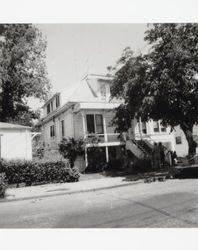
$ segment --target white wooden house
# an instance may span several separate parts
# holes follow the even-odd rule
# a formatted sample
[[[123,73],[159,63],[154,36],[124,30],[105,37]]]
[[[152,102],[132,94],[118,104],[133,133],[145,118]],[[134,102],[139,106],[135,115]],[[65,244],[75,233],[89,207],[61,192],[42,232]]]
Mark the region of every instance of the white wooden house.
[[[0,159],[10,160],[14,160],[18,159],[23,160],[32,160],[32,143],[31,139],[32,135],[31,131],[31,127],[8,123],[0,122]]]
[[[120,149],[126,143],[118,139],[118,134],[115,133],[115,128],[111,126],[112,117],[114,117],[113,110],[121,104],[121,100],[110,99],[110,78],[106,76],[96,75],[90,74],[77,84],[75,84],[69,89],[63,92],[57,93],[48,100],[43,107],[43,116],[41,126],[42,139],[46,148],[57,150],[59,142],[64,138],[74,137],[76,139],[81,137],[86,138],[92,133],[97,134],[102,139],[98,146],[103,148],[107,162],[114,156],[119,156]],[[127,149],[129,150],[138,157],[142,155],[142,148],[136,145],[135,141],[142,139],[148,143],[161,142],[168,148],[172,150],[176,150],[179,155],[187,154],[186,140],[181,130],[177,128],[175,132],[171,133],[169,128],[165,128],[160,125],[160,122],[150,121],[147,123],[133,120],[129,132],[129,139],[127,142]],[[87,165],[87,158],[85,154],[85,165]]]

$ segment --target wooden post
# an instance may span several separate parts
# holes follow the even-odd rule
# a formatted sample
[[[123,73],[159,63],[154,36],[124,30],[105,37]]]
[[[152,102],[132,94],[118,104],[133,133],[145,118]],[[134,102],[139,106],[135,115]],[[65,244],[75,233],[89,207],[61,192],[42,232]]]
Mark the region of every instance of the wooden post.
[[[106,119],[104,115],[103,116],[103,120],[104,134],[104,141],[107,142],[108,142],[107,132],[106,127]]]
[[[108,139],[106,125],[106,119],[104,115],[103,116],[103,120],[104,134],[104,142],[108,142]],[[108,147],[108,146],[105,147],[106,161],[107,162],[109,162],[109,158]],[[103,114],[105,114],[104,112]]]
[[[141,121],[141,117],[138,122],[139,128],[140,138],[142,141],[142,127],[141,124],[142,126]]]
[[[108,150],[108,146],[105,147],[106,155],[106,162],[109,162],[109,155]]]
[[[86,138],[86,131],[85,116],[84,111],[81,112],[82,117],[83,129],[83,135],[85,141]],[[86,145],[85,144],[85,165],[87,168],[88,164],[87,149]]]

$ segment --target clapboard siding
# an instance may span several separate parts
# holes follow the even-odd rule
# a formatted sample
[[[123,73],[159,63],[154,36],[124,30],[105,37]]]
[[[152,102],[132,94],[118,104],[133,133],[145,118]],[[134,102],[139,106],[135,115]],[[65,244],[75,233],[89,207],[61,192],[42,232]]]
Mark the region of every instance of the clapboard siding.
[[[83,137],[83,126],[82,115],[79,113],[75,114],[74,115],[74,125],[73,123],[74,127],[74,138],[79,139],[77,138]]]

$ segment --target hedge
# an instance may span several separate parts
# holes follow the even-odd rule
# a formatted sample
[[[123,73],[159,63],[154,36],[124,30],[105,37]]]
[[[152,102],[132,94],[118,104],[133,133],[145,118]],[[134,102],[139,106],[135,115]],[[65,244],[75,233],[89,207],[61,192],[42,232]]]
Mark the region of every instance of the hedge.
[[[5,173],[8,184],[16,184],[25,183],[26,186],[41,184],[51,183],[66,182],[71,182],[78,181],[79,177],[79,172],[74,168],[70,168],[69,162],[63,161],[53,161],[55,162],[49,161],[45,162],[39,161],[40,162],[28,161],[0,161],[0,173]]]
[[[0,198],[3,198],[5,195],[5,191],[7,186],[5,174],[4,173],[0,173]]]

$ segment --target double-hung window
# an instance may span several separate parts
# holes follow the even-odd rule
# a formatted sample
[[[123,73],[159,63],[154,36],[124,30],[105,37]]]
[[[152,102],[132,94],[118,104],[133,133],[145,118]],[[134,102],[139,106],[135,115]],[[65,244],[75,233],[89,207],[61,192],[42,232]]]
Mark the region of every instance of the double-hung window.
[[[101,96],[101,100],[106,100],[106,87],[104,83],[103,86],[102,84],[100,88]]]
[[[51,126],[50,127],[50,137],[54,137],[55,135],[55,126],[53,125]]]
[[[156,133],[160,132],[159,127],[159,122],[157,121],[153,121],[153,128],[154,132],[158,132]]]
[[[60,105],[60,98],[58,94],[56,97],[56,107],[57,109]]]
[[[50,102],[47,106],[47,114],[51,113],[50,112]]]
[[[102,134],[104,133],[103,122],[103,116],[99,114],[88,114],[87,116],[86,114],[87,127],[87,131],[89,134],[93,133],[98,134]]]
[[[64,120],[61,120],[61,132],[63,138],[65,136],[64,125]]]

